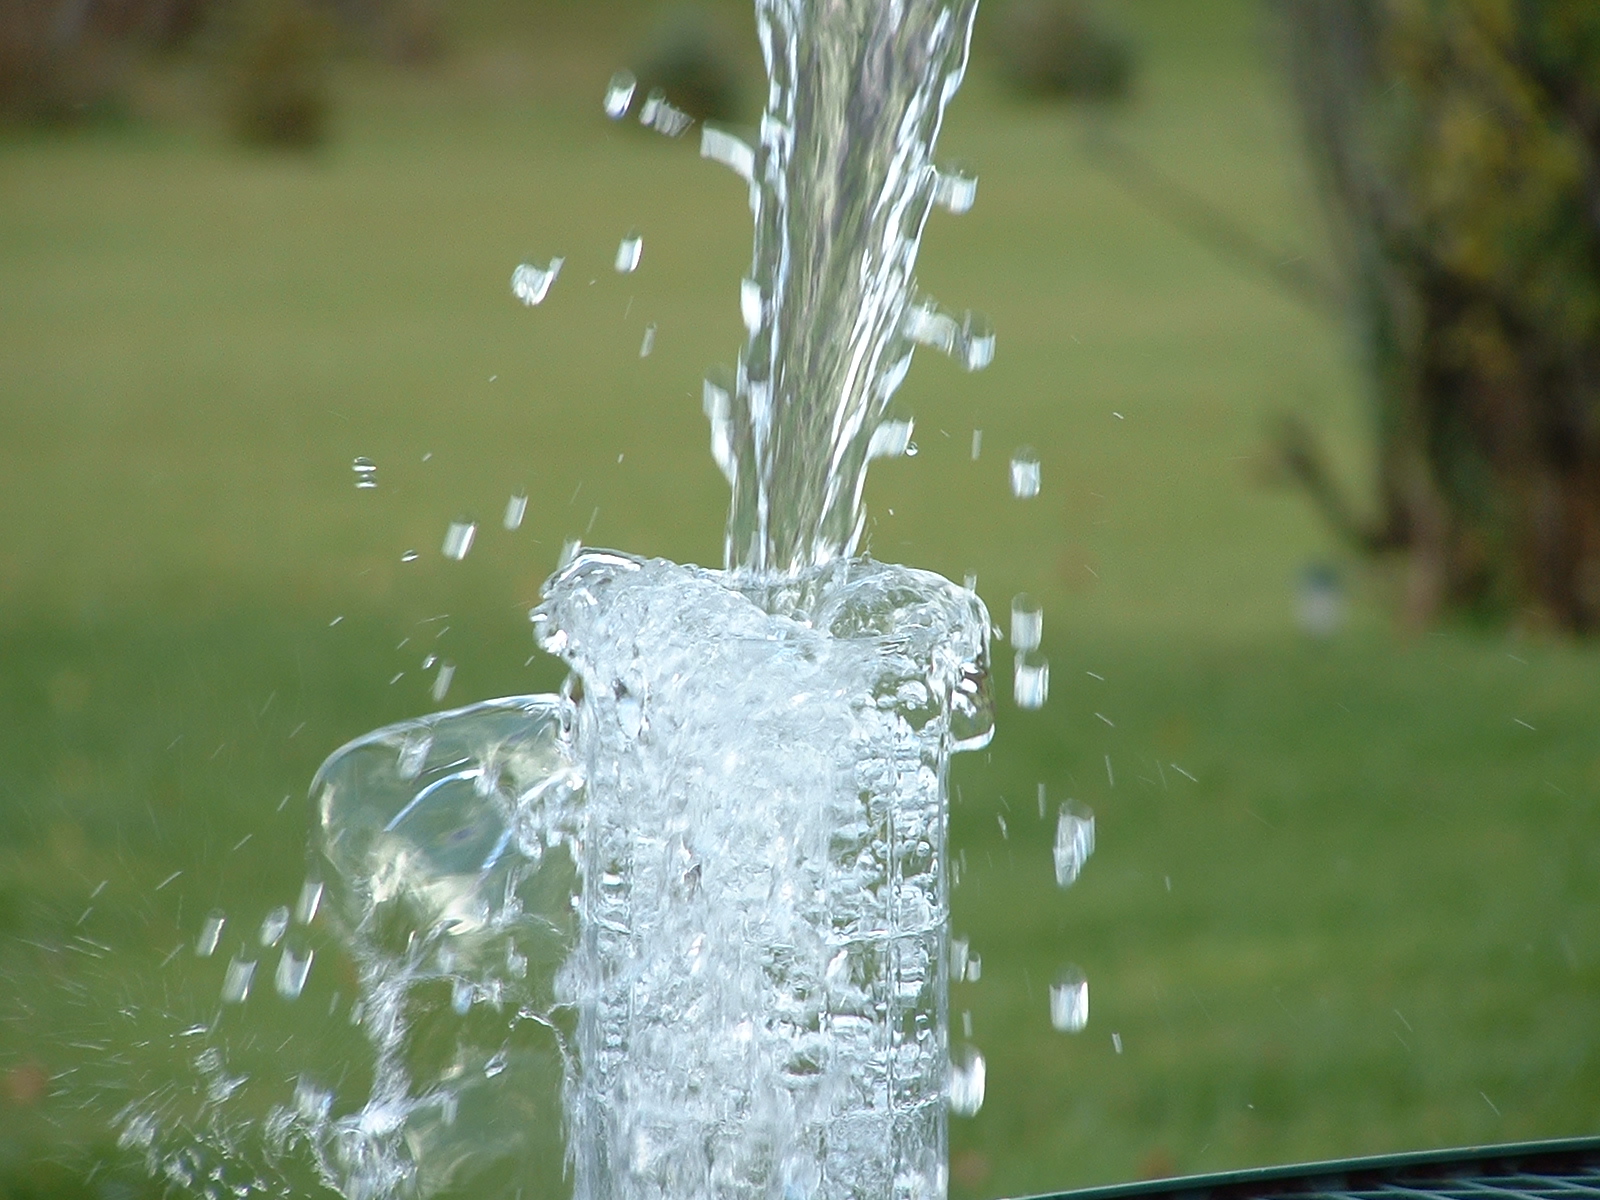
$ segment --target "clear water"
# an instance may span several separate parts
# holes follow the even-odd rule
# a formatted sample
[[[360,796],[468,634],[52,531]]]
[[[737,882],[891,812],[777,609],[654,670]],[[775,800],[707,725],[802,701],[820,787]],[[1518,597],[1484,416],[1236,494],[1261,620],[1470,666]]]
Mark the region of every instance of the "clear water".
[[[994,331],[980,314],[951,314],[917,291],[912,267],[931,206],[965,212],[977,194],[971,174],[932,166],[934,138],[964,70],[975,0],[756,0],[770,92],[755,145],[706,129],[700,147],[746,179],[755,226],[754,260],[738,291],[748,335],[735,370],[705,383],[713,454],[732,486],[723,571],[568,547],[533,616],[539,643],[573,669],[568,694],[493,700],[376,731],[330,756],[312,785],[316,819],[312,871],[294,907],[273,908],[225,969],[218,1017],[195,1028],[197,1093],[146,1097],[123,1111],[123,1140],[181,1188],[284,1190],[299,1162],[317,1183],[355,1200],[455,1192],[513,1197],[538,1178],[527,1166],[559,1140],[578,1200],[940,1200],[946,1192],[946,1113],[974,1113],[983,1102],[986,1064],[973,1046],[950,1046],[946,992],[951,978],[980,979],[981,959],[949,938],[946,772],[951,754],[989,741],[988,614],[972,590],[929,573],[857,558],[869,460],[915,453],[911,419],[891,407],[916,345],[936,346],[975,371],[993,359]],[[330,1024],[364,1040],[371,1068],[333,1079],[312,1055],[251,1074],[224,1032],[225,1016],[257,1004],[267,979],[280,1001],[327,1003]],[[518,266],[512,290],[528,306],[546,301],[564,260]],[[676,137],[690,119],[653,91],[639,107],[640,122]],[[1049,673],[1018,658],[1018,702],[1042,704]],[[604,97],[613,120],[630,112],[636,82],[620,72]],[[475,523],[451,523],[441,553],[458,561],[473,547]],[[227,918],[216,912],[198,932],[197,954],[215,953]],[[633,234],[617,248],[617,270],[637,267],[641,244]],[[502,524],[520,526],[527,500],[513,496]],[[1037,644],[1038,614],[1027,613],[1019,641]],[[442,663],[432,693],[442,702],[454,668]]]

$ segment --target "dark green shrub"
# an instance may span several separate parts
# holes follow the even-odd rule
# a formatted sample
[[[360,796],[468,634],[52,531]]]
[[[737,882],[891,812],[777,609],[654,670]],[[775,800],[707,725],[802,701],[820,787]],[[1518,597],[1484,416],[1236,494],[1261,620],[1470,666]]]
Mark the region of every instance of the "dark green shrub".
[[[659,88],[671,104],[698,120],[732,121],[739,116],[743,72],[725,34],[704,10],[692,5],[679,5],[664,12],[635,56],[634,70],[639,80],[638,94],[643,96]]]
[[[120,114],[124,110],[125,57],[90,19],[88,11],[63,11],[31,0],[0,0],[0,121],[43,125],[76,123]]]
[[[226,100],[234,134],[246,144],[307,149],[323,144],[328,134],[332,105],[330,70],[336,29],[328,13],[305,0],[240,0],[225,14],[219,49]]]
[[[1017,89],[1035,95],[1106,102],[1125,98],[1131,87],[1135,66],[1134,50],[1127,38],[1104,23],[1092,7],[1077,0],[1011,0],[1000,12],[994,43],[1001,71]]]

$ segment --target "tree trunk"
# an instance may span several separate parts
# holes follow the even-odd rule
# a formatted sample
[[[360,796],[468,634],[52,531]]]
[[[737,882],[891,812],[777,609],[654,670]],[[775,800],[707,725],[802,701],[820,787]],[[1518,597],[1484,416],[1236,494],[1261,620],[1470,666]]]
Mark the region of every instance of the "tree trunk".
[[[1531,617],[1580,634],[1600,628],[1600,7],[1591,0],[1278,0],[1288,62],[1312,151],[1329,195],[1375,409],[1380,516],[1360,536],[1368,549],[1402,551],[1409,558],[1408,616],[1424,622],[1449,609],[1516,621]]]

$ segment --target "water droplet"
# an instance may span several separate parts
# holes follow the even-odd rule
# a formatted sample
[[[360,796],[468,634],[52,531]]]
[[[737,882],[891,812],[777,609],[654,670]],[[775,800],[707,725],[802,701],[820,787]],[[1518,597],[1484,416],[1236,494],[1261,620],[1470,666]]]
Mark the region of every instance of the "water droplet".
[[[644,332],[639,353],[640,358],[648,357],[652,351],[656,334],[657,326],[653,323],[647,326]]]
[[[1050,1010],[1052,1026],[1059,1031],[1077,1033],[1087,1026],[1089,1011],[1089,998],[1088,981],[1083,971],[1075,965],[1069,965],[1063,969],[1050,989]]]
[[[462,561],[471,549],[476,533],[476,523],[468,518],[460,518],[449,525],[442,547],[443,556],[455,561]]]
[[[637,84],[636,78],[631,71],[619,70],[610,78],[604,99],[604,109],[608,117],[613,120],[618,120],[625,116],[631,105]]]
[[[437,656],[428,653],[421,662],[421,670],[429,670],[437,663]]]
[[[1123,1052],[1123,1045],[1120,1033],[1113,1032],[1112,1037],[1114,1052],[1120,1056]]]
[[[1069,804],[1060,809],[1053,850],[1056,880],[1059,886],[1066,887],[1075,882],[1095,847],[1095,820],[1093,812],[1087,808]]]
[[[582,548],[582,540],[575,538],[569,538],[564,541],[562,549],[558,559],[557,570],[561,570],[573,562],[577,557]]]
[[[227,967],[221,993],[221,999],[224,1004],[241,1004],[247,998],[257,963],[236,956]]]
[[[656,88],[650,91],[640,108],[639,123],[672,137],[680,136],[693,123],[690,116],[670,103],[662,89]]]
[[[964,576],[963,585],[966,590],[975,593],[978,581],[978,575],[974,572],[967,572]]]
[[[759,330],[763,316],[763,307],[761,289],[755,281],[747,278],[740,281],[740,309],[742,319],[748,332],[754,334]]]
[[[310,924],[317,914],[324,891],[324,884],[319,879],[309,878],[303,882],[294,910],[294,919],[300,924],[305,925]]]
[[[971,457],[972,461],[977,461],[981,453],[983,434],[982,428],[974,428],[971,440]]]
[[[259,941],[264,948],[276,945],[282,938],[289,925],[290,913],[287,906],[276,906],[265,916],[259,931]]]
[[[965,974],[967,982],[977,982],[981,980],[982,974],[982,961],[981,956],[969,953]]]
[[[512,293],[525,305],[532,306],[540,304],[546,297],[564,262],[564,258],[558,256],[551,259],[547,267],[541,267],[528,263],[521,264],[514,270],[511,282]]]
[[[376,474],[376,465],[371,458],[364,456],[358,456],[353,460],[352,467],[355,477],[355,485],[357,489],[372,489],[377,487]]]
[[[472,985],[464,979],[458,978],[452,981],[451,1000],[451,1007],[457,1015],[465,1016],[470,1010],[473,1004],[474,994]]]
[[[958,1049],[950,1066],[948,1086],[948,1099],[951,1112],[961,1116],[974,1116],[981,1108],[984,1101],[986,1082],[986,1064],[982,1055],[974,1048],[969,1045]]]
[[[1014,701],[1020,709],[1040,709],[1047,700],[1049,692],[1049,661],[1035,649],[1016,655],[1014,671]]]
[[[308,947],[302,947],[291,941],[286,942],[281,952],[274,978],[275,988],[279,995],[290,1000],[296,999],[303,991],[315,953]]]
[[[954,351],[961,334],[961,326],[953,316],[942,311],[931,301],[925,301],[907,306],[903,329],[906,337],[918,343],[949,353]]]
[[[954,214],[962,214],[970,210],[975,202],[978,181],[977,176],[964,168],[951,166],[936,173],[933,197],[934,202]]]
[[[993,361],[995,350],[995,332],[989,319],[981,314],[969,312],[964,317],[958,341],[961,361],[967,371],[982,370]]]
[[[867,454],[870,459],[899,457],[907,453],[913,429],[913,422],[909,420],[885,420],[875,428],[868,444]]]
[[[490,1057],[486,1062],[483,1069],[485,1077],[492,1078],[503,1072],[506,1068],[508,1061],[508,1054],[506,1050],[502,1049]]]
[[[1042,605],[1027,593],[1019,593],[1012,599],[1010,635],[1014,648],[1018,651],[1027,651],[1037,649],[1042,641]]]
[[[426,728],[420,728],[408,735],[403,741],[396,760],[396,773],[401,780],[409,781],[417,778],[425,765],[433,744],[433,738]]]
[[[969,942],[963,938],[956,938],[951,940],[950,953],[950,962],[951,976],[955,981],[964,980],[969,956]]]
[[[630,231],[628,235],[622,239],[617,250],[614,263],[615,270],[619,273],[631,273],[637,269],[642,255],[642,238],[636,231]]]
[[[754,176],[754,150],[750,145],[732,134],[706,125],[702,130],[700,153],[702,158],[723,163],[747,181]]]
[[[919,446],[913,441],[907,441],[904,453],[906,457],[916,457],[919,452]]]
[[[226,919],[225,913],[219,908],[210,911],[204,919],[196,943],[196,953],[198,957],[206,958],[211,956],[216,950]]]
[[[455,672],[455,666],[451,663],[445,662],[440,664],[438,672],[430,691],[430,695],[434,703],[441,703],[448,692]]]
[[[1037,495],[1040,489],[1040,461],[1037,452],[1030,446],[1022,446],[1015,451],[1010,462],[1010,478],[1013,495],[1022,499],[1030,498]]]
[[[419,557],[419,553],[415,548],[405,550],[401,556],[401,562],[406,563],[416,562]]]

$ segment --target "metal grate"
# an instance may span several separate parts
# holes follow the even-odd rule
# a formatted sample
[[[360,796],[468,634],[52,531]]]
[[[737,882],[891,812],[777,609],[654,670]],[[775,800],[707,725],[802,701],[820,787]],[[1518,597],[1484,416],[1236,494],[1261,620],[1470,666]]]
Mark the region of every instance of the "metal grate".
[[[1326,1162],[1079,1190],[1034,1200],[1600,1200],[1600,1136]]]

